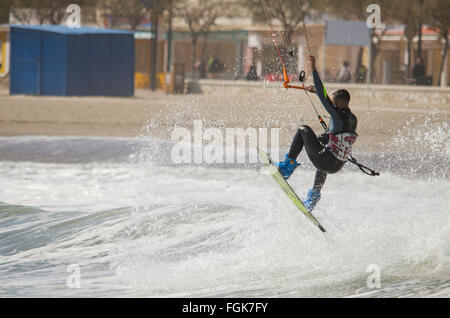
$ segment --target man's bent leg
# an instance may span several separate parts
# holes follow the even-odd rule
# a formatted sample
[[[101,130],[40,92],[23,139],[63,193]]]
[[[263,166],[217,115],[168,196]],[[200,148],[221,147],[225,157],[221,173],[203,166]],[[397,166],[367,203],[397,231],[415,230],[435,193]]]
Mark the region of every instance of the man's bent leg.
[[[324,172],[320,170],[317,170],[315,176],[313,189],[317,192],[320,193],[323,186],[326,180],[327,174]]]
[[[303,201],[302,201],[304,205],[308,208],[309,211],[312,211],[320,200],[321,196],[320,192],[323,186],[326,179],[327,175],[326,173],[318,169],[316,172],[313,188],[309,190],[307,198]]]
[[[302,143],[302,147],[304,145],[309,158],[316,167],[316,163],[315,161],[320,157],[320,153],[323,151],[324,147],[320,142],[317,136],[313,130],[309,126],[303,125],[305,126],[301,126],[297,133],[301,136]]]
[[[314,153],[314,157],[317,157],[322,147],[315,134],[313,130],[309,126],[303,125],[298,130],[291,144],[289,152],[286,155],[285,160],[275,165],[279,167],[280,172],[285,179],[288,179],[293,172],[299,165],[296,161],[299,154],[302,150],[304,145],[306,145],[308,154],[311,159],[310,152]]]
[[[298,129],[291,144],[288,154],[288,157],[294,159],[296,159],[302,150],[304,145],[303,139],[301,131],[301,127],[300,129]]]
[[[279,170],[282,175],[286,180],[290,177],[293,172],[299,165],[296,160],[299,154],[302,150],[304,145],[303,136],[302,130],[307,129],[312,131],[310,127],[306,126],[301,126],[296,133],[290,147],[289,151],[286,155],[284,161],[279,162],[274,165],[278,166]]]

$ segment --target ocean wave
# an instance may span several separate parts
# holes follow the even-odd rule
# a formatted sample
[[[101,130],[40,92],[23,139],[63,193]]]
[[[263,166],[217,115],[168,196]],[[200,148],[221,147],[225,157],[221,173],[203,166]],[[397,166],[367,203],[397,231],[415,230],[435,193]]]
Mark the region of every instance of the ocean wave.
[[[116,143],[98,139],[79,139],[77,145],[71,137],[46,139],[33,151],[45,153],[59,145],[66,145],[59,160],[50,160],[22,161],[25,151],[14,160],[0,161],[0,200],[7,203],[0,203],[0,296],[101,297],[114,296],[165,297],[229,297],[310,297],[314,296],[365,297],[449,297],[450,255],[449,193],[445,169],[436,174],[413,172],[395,165],[392,157],[366,154],[367,162],[381,168],[391,163],[391,168],[382,172],[380,177],[368,177],[354,168],[347,168],[337,176],[329,176],[323,192],[323,197],[314,214],[329,231],[325,235],[316,229],[292,204],[259,165],[246,169],[231,166],[224,169],[208,165],[169,165],[163,160],[155,160],[155,147],[145,141],[137,148],[131,147],[122,155],[123,161],[97,161],[100,156],[87,157],[81,154],[75,163],[64,161],[71,147],[89,145],[100,152]],[[302,198],[311,186],[315,171],[306,164],[299,168],[289,181]],[[67,283],[73,265],[80,269],[81,288],[70,288]],[[371,288],[367,283],[374,269],[380,272],[380,287]],[[20,153],[29,147],[28,137],[20,148],[20,137],[8,144]],[[127,144],[129,139],[116,142]]]

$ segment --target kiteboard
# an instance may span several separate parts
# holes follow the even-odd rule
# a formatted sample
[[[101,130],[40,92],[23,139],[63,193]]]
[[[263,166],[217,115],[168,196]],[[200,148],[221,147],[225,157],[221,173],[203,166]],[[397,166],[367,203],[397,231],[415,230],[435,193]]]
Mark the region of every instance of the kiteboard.
[[[265,166],[269,168],[269,172],[280,187],[284,191],[288,197],[294,204],[307,218],[309,220],[315,225],[323,232],[327,232],[323,227],[312,214],[305,206],[299,198],[298,196],[289,184],[283,177],[279,171],[277,166],[274,165],[270,156],[265,152],[257,147],[259,157],[261,161]]]

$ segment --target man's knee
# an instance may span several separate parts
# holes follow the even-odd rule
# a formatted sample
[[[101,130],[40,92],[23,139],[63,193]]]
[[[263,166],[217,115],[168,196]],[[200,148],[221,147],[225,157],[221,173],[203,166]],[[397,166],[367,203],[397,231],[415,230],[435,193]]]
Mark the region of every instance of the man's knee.
[[[310,131],[312,130],[310,126],[306,125],[301,125],[303,126],[300,126],[299,130],[304,131]]]
[[[306,136],[312,133],[314,133],[314,132],[310,126],[306,125],[302,125],[298,130],[298,133],[302,135],[302,136]]]

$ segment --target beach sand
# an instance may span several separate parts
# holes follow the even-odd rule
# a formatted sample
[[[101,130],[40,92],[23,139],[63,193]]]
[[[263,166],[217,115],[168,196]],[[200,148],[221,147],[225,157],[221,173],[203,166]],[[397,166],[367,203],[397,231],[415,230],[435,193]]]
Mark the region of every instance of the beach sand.
[[[223,129],[227,127],[236,128],[261,127],[280,128],[280,147],[287,147],[297,128],[303,124],[310,125],[318,134],[322,131],[310,102],[302,91],[287,91],[272,85],[268,88],[265,84],[238,85],[228,82],[224,84],[210,81],[203,83],[204,95],[168,95],[161,91],[137,90],[135,96],[129,98],[93,97],[10,96],[6,88],[0,89],[0,135],[6,136],[25,135],[46,135],[119,136],[123,137],[150,136],[169,140],[174,127],[186,127],[192,131],[194,120],[202,120],[203,128],[216,127]],[[368,97],[364,87],[354,85],[349,89],[352,95],[351,108],[358,118],[358,148],[368,151],[378,151],[392,145],[392,140],[403,134],[410,134],[414,137],[414,131],[424,132],[435,127],[442,127],[448,131],[450,108],[448,104],[450,91],[435,89],[422,93],[411,93],[411,88],[385,91],[375,89]],[[317,97],[312,96],[312,100],[321,113],[326,114]]]

